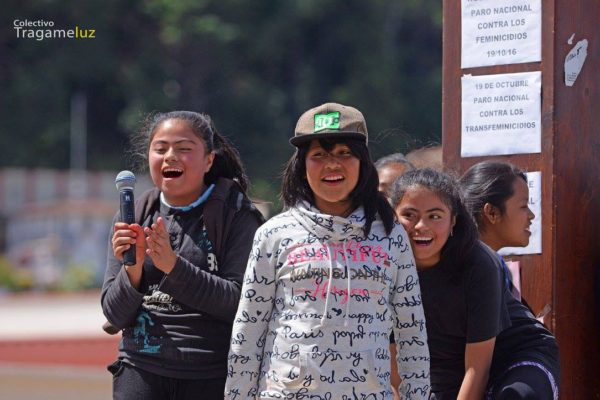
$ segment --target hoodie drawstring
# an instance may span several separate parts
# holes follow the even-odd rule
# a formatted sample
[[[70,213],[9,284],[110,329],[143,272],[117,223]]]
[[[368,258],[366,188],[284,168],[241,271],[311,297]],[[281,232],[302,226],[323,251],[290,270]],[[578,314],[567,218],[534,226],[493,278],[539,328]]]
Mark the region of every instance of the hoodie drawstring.
[[[349,325],[350,303],[352,299],[351,294],[351,274],[348,261],[347,246],[347,238],[342,239],[343,258],[345,262],[344,268],[346,275],[346,281],[347,299],[344,312],[344,327],[348,327]],[[328,254],[329,264],[328,282],[325,295],[325,303],[322,317],[317,328],[324,326],[326,322],[328,313],[331,294],[332,282],[334,278],[333,264],[333,255],[330,246],[326,245]]]
[[[338,250],[340,241],[343,254],[343,263],[346,276],[346,294],[347,300],[344,309],[344,327],[350,326],[350,312],[352,297],[352,278],[349,259],[353,256],[347,253],[355,237],[361,233],[364,226],[364,209],[360,206],[347,218],[322,214],[306,201],[302,201],[290,210],[292,214],[302,227],[315,236],[326,249],[329,260],[328,271],[329,280],[325,288],[318,286],[320,296],[325,296],[323,314],[316,328],[324,326],[327,322],[329,309],[331,305],[332,288],[334,288],[334,250]],[[336,297],[344,295],[339,290],[335,285],[335,293]],[[336,309],[336,317],[340,316],[340,312]],[[339,318],[335,318],[336,322],[340,323]],[[321,292],[326,289],[326,293]]]
[[[342,241],[342,247],[344,256],[346,273],[347,281],[347,294],[348,298],[345,306],[344,327],[349,327],[349,321],[350,303],[352,298],[351,295],[351,274],[349,266],[348,257],[346,246],[347,238]]]
[[[325,246],[327,250],[328,254],[329,264],[329,276],[328,283],[326,291],[326,296],[323,314],[319,325],[317,328],[324,326],[327,318],[327,314],[329,309],[329,303],[331,288],[333,277],[333,261],[332,254],[329,247],[326,242]]]

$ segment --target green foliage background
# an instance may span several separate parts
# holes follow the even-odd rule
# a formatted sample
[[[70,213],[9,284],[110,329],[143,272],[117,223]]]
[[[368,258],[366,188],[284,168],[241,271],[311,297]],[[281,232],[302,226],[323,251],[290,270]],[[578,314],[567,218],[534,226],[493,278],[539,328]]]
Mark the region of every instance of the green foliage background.
[[[0,16],[0,145],[4,150],[0,166],[69,168],[69,128],[71,95],[84,92],[88,102],[88,168],[94,170],[118,170],[132,166],[124,150],[147,112],[186,109],[210,113],[220,131],[230,137],[240,150],[253,184],[252,195],[274,201],[279,187],[279,174],[292,149],[288,142],[300,113],[327,100],[350,104],[364,112],[369,126],[371,151],[374,159],[395,151],[404,152],[441,139],[441,2],[430,0],[179,0],[90,0],[83,2],[61,0],[7,1]],[[13,20],[54,21],[54,29],[96,29],[96,39],[17,39]]]

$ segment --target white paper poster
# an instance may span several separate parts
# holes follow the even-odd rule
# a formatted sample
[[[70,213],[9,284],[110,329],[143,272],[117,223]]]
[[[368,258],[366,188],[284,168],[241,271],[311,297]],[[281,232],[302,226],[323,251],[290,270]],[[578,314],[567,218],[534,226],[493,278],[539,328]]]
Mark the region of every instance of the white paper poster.
[[[537,153],[541,152],[541,71],[532,72],[475,76],[467,75],[462,77],[462,100],[461,157]]]
[[[507,247],[500,249],[498,253],[504,255],[541,254],[542,250],[541,229],[542,224],[541,205],[542,198],[541,181],[541,172],[528,172],[526,174],[528,182],[529,192],[529,207],[535,215],[530,227],[531,234],[529,243],[527,247]]]
[[[541,0],[462,0],[461,68],[467,68],[492,65],[511,64],[541,61]]]

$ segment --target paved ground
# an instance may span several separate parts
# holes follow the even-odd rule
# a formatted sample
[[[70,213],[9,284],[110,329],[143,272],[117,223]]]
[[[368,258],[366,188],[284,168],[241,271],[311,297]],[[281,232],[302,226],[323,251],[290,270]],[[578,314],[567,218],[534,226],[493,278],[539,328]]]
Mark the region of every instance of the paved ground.
[[[83,399],[90,400],[111,399],[111,377],[105,366],[115,359],[119,337],[106,335],[101,328],[104,320],[99,303],[99,293],[95,291],[81,294],[65,295],[45,295],[41,294],[13,295],[0,294],[0,398],[19,400],[59,400]]]
[[[0,398],[15,400],[78,400],[82,399],[91,400],[111,400],[111,381],[105,369],[86,369],[70,367],[54,367],[27,365],[12,365],[0,364]]]

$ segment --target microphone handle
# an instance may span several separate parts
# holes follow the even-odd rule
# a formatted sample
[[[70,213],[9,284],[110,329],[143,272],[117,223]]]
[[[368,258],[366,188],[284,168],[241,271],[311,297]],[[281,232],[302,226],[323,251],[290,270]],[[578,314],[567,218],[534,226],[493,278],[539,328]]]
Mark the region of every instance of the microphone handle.
[[[126,223],[131,224],[135,222],[134,206],[134,195],[133,190],[129,189],[120,189],[120,209],[121,221]],[[132,244],[129,249],[124,252],[123,257],[123,263],[126,265],[136,265],[136,246]]]

